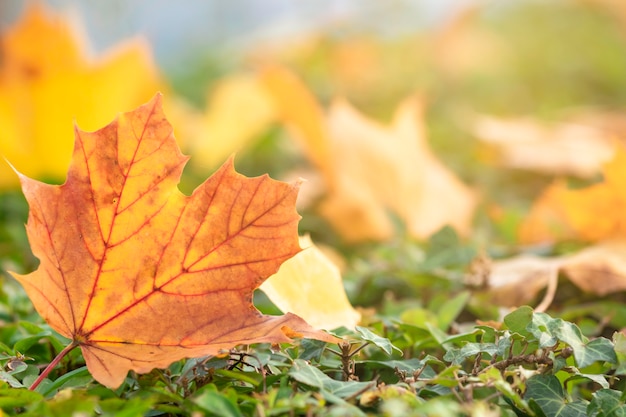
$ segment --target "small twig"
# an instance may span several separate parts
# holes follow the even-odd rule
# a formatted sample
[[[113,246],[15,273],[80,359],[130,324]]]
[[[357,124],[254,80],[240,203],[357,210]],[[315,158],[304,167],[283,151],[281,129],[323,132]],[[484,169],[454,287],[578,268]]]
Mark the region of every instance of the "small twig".
[[[503,371],[507,368],[512,365],[525,364],[536,364],[545,365],[551,367],[553,366],[553,361],[546,355],[541,355],[529,354],[527,355],[521,355],[510,357],[506,359],[496,362],[486,367],[483,372],[491,367],[494,367],[499,370]]]
[[[349,396],[345,398],[346,401],[350,401],[354,399],[363,393],[376,386],[377,385],[378,377],[376,377],[368,384],[365,387]]]
[[[341,359],[343,374],[343,378],[345,382],[354,378],[354,363],[352,359],[358,352],[365,348],[368,344],[366,343],[353,350],[352,349],[352,345],[348,342],[339,343],[338,345],[341,351],[341,353],[329,348],[327,350],[332,353],[340,357]]]
[[[474,376],[478,374],[480,370],[480,364],[482,360],[482,352],[480,352],[476,355],[472,371],[472,375],[474,375]]]

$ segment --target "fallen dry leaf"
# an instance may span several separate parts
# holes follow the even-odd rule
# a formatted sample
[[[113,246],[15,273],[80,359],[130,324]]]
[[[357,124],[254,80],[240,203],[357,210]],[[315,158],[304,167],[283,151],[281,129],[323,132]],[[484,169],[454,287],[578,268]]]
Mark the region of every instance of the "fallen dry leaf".
[[[314,245],[309,236],[300,237],[300,246],[304,248],[301,252],[283,263],[278,272],[265,281],[260,288],[281,311],[293,313],[301,317],[313,327],[330,330],[341,327],[354,328],[360,320],[360,314],[351,306],[344,289],[339,268]]]
[[[540,310],[545,310],[551,302],[556,290],[556,280],[559,274],[563,275],[584,292],[601,297],[614,293],[626,290],[626,240],[621,239],[601,242],[570,255],[548,258],[529,255],[524,255],[510,259],[493,262],[488,281],[489,288],[487,292],[496,304],[507,306],[519,306],[532,302],[541,290],[552,284],[555,288],[545,297]]]
[[[595,126],[572,122],[563,122],[551,125],[543,124],[530,118],[503,119],[487,116],[480,116],[474,121],[473,132],[482,141],[495,147],[499,151],[498,163],[506,167],[529,170],[551,174],[565,174],[588,178],[598,174],[603,164],[611,159],[614,152],[615,140],[610,131]]]
[[[52,179],[62,179],[68,164],[73,142],[72,124],[76,122],[88,130],[96,129],[111,120],[120,109],[134,108],[150,99],[156,91],[163,88],[153,64],[148,48],[143,42],[136,40],[119,45],[96,60],[88,58],[78,35],[69,21],[47,11],[35,1],[17,24],[2,33],[0,40],[0,128],[0,152],[20,171],[32,177]],[[5,164],[0,164],[0,188],[17,186],[17,178]]]
[[[389,209],[405,222],[409,233],[415,237],[424,238],[446,225],[452,225],[461,233],[468,233],[475,204],[475,195],[438,161],[427,146],[422,118],[423,105],[420,100],[413,98],[402,103],[396,111],[391,126],[384,126],[367,119],[346,102],[335,102],[329,112],[329,123],[337,174],[337,182],[323,208],[328,218],[344,230],[344,234],[354,233],[348,229],[360,229],[358,224],[335,221],[334,213],[351,212],[354,208],[354,202],[340,197],[356,190],[367,190],[370,194],[372,203],[362,208],[383,213]]]
[[[488,293],[492,301],[497,305],[513,307],[528,304],[552,281],[556,280],[562,263],[562,258],[543,258],[532,255],[523,255],[514,258],[492,262],[491,270],[487,280]]]
[[[265,85],[274,97],[286,124],[293,129],[301,140],[310,159],[321,172],[326,186],[326,198],[320,203],[320,211],[347,241],[384,240],[392,236],[394,229],[387,210],[392,211],[404,221],[410,234],[419,238],[426,237],[446,224],[450,224],[463,234],[468,231],[476,201],[475,195],[438,161],[427,145],[423,124],[423,103],[416,98],[408,99],[398,107],[391,126],[385,126],[368,119],[344,101],[338,100],[333,103],[326,117],[310,92],[294,75],[284,70],[271,72],[272,82]]]
[[[600,243],[587,248],[567,258],[561,268],[562,272],[578,287],[583,291],[600,296],[600,297],[622,291],[626,291],[626,241],[622,240],[614,240]]]
[[[77,130],[74,151],[66,183],[60,186],[44,184],[20,174],[22,188],[30,207],[27,231],[32,250],[40,261],[39,269],[27,275],[12,274],[24,287],[37,310],[53,329],[72,340],[70,347],[80,346],[88,368],[96,380],[109,387],[119,387],[129,370],[144,373],[182,358],[214,354],[239,344],[289,342],[290,337],[303,336],[333,342],[337,338],[311,328],[300,318],[292,314],[276,317],[261,315],[252,304],[252,292],[287,259],[299,252],[295,203],[298,186],[272,180],[267,176],[247,178],[235,172],[230,160],[189,196],[183,195],[176,187],[187,158],[181,154],[161,107],[161,97],[157,95],[152,101],[132,112],[121,114],[113,123],[93,133]]]
[[[546,190],[534,204],[529,215],[522,225],[520,231],[520,239],[524,242],[535,242],[560,239],[564,236],[591,241],[599,241],[626,237],[626,224],[623,220],[623,214],[626,210],[626,150],[617,146],[613,159],[606,163],[603,168],[604,181],[585,188],[573,190],[568,188],[563,182],[557,182]]]

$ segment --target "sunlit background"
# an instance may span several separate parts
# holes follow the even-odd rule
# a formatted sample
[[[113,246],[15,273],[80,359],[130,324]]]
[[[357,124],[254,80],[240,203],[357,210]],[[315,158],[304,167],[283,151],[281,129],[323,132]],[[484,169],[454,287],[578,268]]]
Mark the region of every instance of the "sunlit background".
[[[186,1],[115,0],[103,2],[60,0],[49,0],[43,2],[61,11],[80,16],[92,46],[97,50],[102,50],[125,38],[138,35],[146,37],[153,47],[159,65],[167,71],[184,71],[184,66],[198,59],[197,54],[223,52],[236,53],[254,48],[265,42],[273,43],[290,42],[293,38],[309,36],[325,31],[340,33],[370,33],[382,36],[396,36],[441,23],[469,0],[416,1],[398,0],[381,2],[344,0],[330,1],[249,0],[223,1]],[[21,0],[7,0],[0,3],[0,21],[4,27],[16,19],[29,2]]]
[[[519,225],[534,200],[553,179],[564,176],[582,182],[599,180],[602,164],[611,158],[615,141],[620,141],[626,131],[623,115],[626,100],[626,8],[620,0],[416,1],[211,1],[54,1],[30,2],[5,0],[0,3],[0,28],[10,32],[30,4],[45,4],[55,19],[72,22],[77,43],[86,46],[85,53],[97,64],[134,39],[142,39],[138,59],[89,82],[81,69],[45,87],[57,93],[36,104],[37,112],[13,111],[47,117],[22,127],[5,128],[5,152],[24,173],[61,183],[71,152],[73,120],[85,129],[95,129],[111,120],[117,112],[130,110],[159,90],[165,93],[166,108],[184,152],[193,155],[187,175],[195,185],[232,153],[237,153],[237,168],[247,175],[266,173],[283,180],[303,176],[311,182],[303,190],[304,229],[332,240],[316,204],[345,179],[323,177],[330,172],[349,173],[350,157],[364,165],[369,155],[333,150],[332,157],[310,149],[316,135],[333,129],[325,124],[339,99],[352,106],[352,117],[374,132],[379,126],[390,130],[405,101],[413,99],[417,134],[435,163],[474,193],[476,205],[467,219],[420,220],[434,226],[410,234],[421,239],[443,224],[462,224],[460,232],[489,240],[494,232],[503,240],[516,242]],[[376,196],[360,208],[365,212],[380,203],[380,218],[390,211],[394,229],[401,235],[412,227],[399,211],[421,212],[400,197],[424,191],[413,183],[413,187],[395,194],[396,201],[381,202],[388,197]],[[259,82],[267,68],[282,67],[285,82],[292,79],[301,89],[281,87],[286,105],[278,110],[268,104]],[[381,171],[395,171],[404,152],[387,145],[385,152],[397,153]],[[396,175],[408,184],[429,177],[426,172]],[[354,133],[355,143],[346,149],[365,149],[364,134]],[[302,131],[303,123],[310,128],[304,144],[293,131],[294,125]],[[14,188],[17,182],[8,168],[0,172]],[[445,195],[426,195],[420,201],[444,201]],[[33,150],[17,143],[30,143],[24,134],[33,134]],[[18,82],[7,79],[6,91],[17,89]],[[15,95],[7,98],[8,107],[18,102]],[[399,181],[389,174],[380,183]],[[352,178],[364,176],[353,169]],[[345,189],[357,190],[371,183]]]

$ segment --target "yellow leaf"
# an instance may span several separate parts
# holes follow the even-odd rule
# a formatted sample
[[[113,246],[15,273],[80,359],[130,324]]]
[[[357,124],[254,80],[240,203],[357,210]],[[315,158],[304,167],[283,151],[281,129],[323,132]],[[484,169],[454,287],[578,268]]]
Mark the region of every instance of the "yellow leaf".
[[[563,235],[557,232],[565,231],[571,237],[592,241],[626,237],[626,223],[623,219],[626,211],[626,150],[618,146],[612,160],[603,166],[604,181],[583,189],[573,190],[568,189],[564,183],[557,183],[549,188],[537,201],[534,205],[529,216],[521,226],[520,235],[521,240],[525,242],[532,242],[547,240],[562,239]]]
[[[445,225],[452,225],[461,233],[468,233],[475,204],[475,195],[463,184],[436,158],[427,145],[422,118],[422,103],[414,98],[405,101],[397,109],[391,126],[383,126],[362,116],[346,102],[336,102],[329,111],[329,121],[337,180],[331,188],[331,194],[323,209],[330,221],[343,231],[347,239],[356,233],[363,233],[357,240],[364,238],[388,237],[391,232],[391,221],[366,224],[345,223],[350,219],[334,215],[357,209],[351,196],[356,192],[366,197],[357,202],[366,215],[354,216],[355,220],[362,218],[375,219],[386,210],[391,210],[404,221],[409,232],[413,237],[424,238]],[[328,201],[334,201],[333,205],[329,207]],[[369,229],[370,236],[365,235]]]
[[[35,5],[27,10],[22,20],[3,34],[2,39],[3,58],[0,72],[0,152],[20,171],[32,177],[62,180],[68,164],[73,142],[73,122],[79,123],[83,128],[91,130],[107,123],[122,109],[133,108],[146,101],[162,86],[145,42],[133,41],[120,45],[96,61],[87,58],[80,41],[69,22]],[[0,164],[0,189],[17,185],[16,177],[5,164]]]
[[[202,163],[212,167],[219,164],[230,155],[243,149],[248,145],[273,123],[277,117],[273,101],[257,78],[249,75],[240,74],[227,77],[217,83],[207,97],[209,105],[198,126],[196,137],[190,144],[192,151]]]
[[[293,313],[301,317],[314,328],[331,330],[343,326],[347,328],[353,328],[360,321],[360,314],[351,306],[344,289],[339,268],[314,245],[309,236],[302,236],[300,240],[300,246],[304,248],[301,252],[283,263],[278,271],[262,284],[260,288],[281,311]]]
[[[332,163],[333,151],[329,142],[328,132],[323,111],[313,95],[301,81],[292,73],[282,67],[269,67],[260,73],[259,78],[274,101],[280,120],[286,124],[293,132],[293,137],[302,144],[309,158],[326,178],[332,177],[334,168]]]
[[[311,161],[321,172],[325,182],[327,195],[320,205],[320,211],[347,241],[380,240],[390,238],[395,230],[387,213],[389,209],[404,221],[410,234],[423,239],[447,223],[462,233],[468,232],[476,201],[475,194],[438,160],[428,147],[423,124],[423,106],[420,100],[413,98],[407,100],[398,107],[391,126],[385,126],[370,120],[355,110],[346,101],[336,100],[325,117],[312,95],[294,75],[284,70],[272,71],[272,82],[265,85],[275,98],[285,123],[297,132]]]

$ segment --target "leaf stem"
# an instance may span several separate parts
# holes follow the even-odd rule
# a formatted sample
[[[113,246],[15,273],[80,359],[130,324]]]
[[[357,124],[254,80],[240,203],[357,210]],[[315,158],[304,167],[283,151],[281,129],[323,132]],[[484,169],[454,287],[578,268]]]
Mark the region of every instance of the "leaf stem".
[[[60,352],[57,355],[49,364],[33,383],[29,388],[29,390],[34,391],[37,387],[48,375],[57,364],[73,349],[78,346],[78,342],[74,341],[67,346]]]

